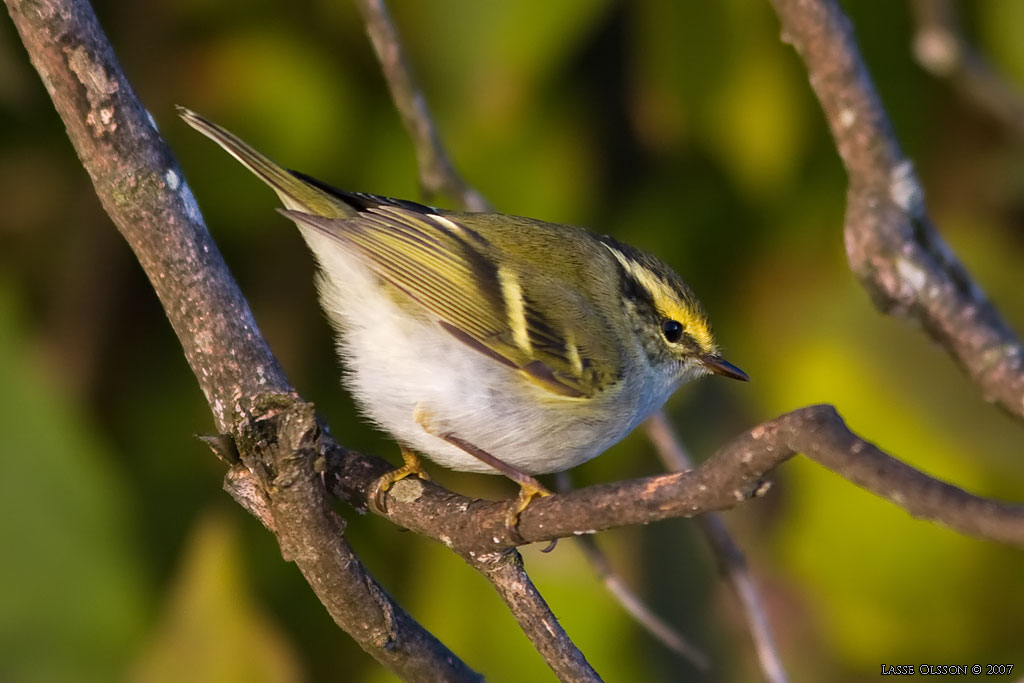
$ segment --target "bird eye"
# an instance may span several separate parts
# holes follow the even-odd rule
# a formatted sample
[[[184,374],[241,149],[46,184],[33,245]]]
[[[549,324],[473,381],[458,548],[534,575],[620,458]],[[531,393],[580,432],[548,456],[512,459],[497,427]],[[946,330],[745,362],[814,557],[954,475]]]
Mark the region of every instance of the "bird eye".
[[[677,343],[681,338],[684,331],[683,325],[679,322],[671,319],[666,319],[662,321],[661,326],[662,332],[666,340],[670,343]]]

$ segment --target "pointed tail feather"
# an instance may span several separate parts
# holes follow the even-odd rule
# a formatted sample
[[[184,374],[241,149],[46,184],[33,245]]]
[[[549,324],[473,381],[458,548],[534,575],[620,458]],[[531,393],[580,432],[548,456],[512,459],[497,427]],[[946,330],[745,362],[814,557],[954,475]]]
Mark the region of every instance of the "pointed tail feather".
[[[356,210],[342,199],[307,181],[277,164],[229,131],[184,107],[178,106],[178,112],[182,119],[189,125],[214,141],[274,190],[287,208],[330,218],[343,218],[355,215]]]

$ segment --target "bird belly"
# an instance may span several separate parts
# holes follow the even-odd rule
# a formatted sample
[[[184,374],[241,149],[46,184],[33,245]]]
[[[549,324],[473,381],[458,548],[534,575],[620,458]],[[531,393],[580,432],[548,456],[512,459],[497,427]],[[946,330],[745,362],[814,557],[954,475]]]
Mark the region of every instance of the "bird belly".
[[[594,457],[621,439],[646,416],[648,400],[612,396],[614,389],[579,406],[579,400],[558,396],[525,380],[518,372],[463,344],[428,315],[413,315],[396,302],[373,274],[335,241],[311,231],[302,232],[325,271],[319,287],[323,305],[338,333],[339,352],[345,363],[344,381],[366,416],[400,442],[452,470],[495,474],[496,470],[440,437],[453,433],[528,475],[563,471]]]
[[[619,425],[610,424],[609,415],[597,415],[591,407],[566,414],[565,397],[530,395],[546,391],[529,383],[515,371],[463,344],[436,324],[420,324],[403,344],[364,328],[343,336],[351,363],[345,381],[368,417],[398,440],[445,467],[460,471],[496,473],[490,466],[441,438],[447,434],[456,435],[524,473],[539,474],[565,470],[596,456],[624,435],[625,420]],[[398,320],[396,327],[406,325],[409,320]]]

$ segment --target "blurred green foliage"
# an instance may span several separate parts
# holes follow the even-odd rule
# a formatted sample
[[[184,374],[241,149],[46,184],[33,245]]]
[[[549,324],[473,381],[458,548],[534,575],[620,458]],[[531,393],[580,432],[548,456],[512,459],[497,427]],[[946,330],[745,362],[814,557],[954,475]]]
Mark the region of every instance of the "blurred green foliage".
[[[1019,500],[1024,471],[1021,426],[988,406],[945,355],[917,330],[876,313],[845,265],[841,228],[846,179],[798,59],[778,38],[778,25],[766,2],[441,1],[394,3],[393,12],[451,153],[464,175],[505,212],[588,225],[654,251],[679,268],[706,302],[728,355],[755,379],[749,386],[709,380],[681,392],[668,408],[700,458],[742,428],[809,402],[832,402],[860,434],[921,469],[985,495]],[[0,31],[0,458],[0,679],[7,681],[204,680],[392,680],[340,633],[265,531],[219,490],[223,468],[192,435],[213,429],[207,409],[148,283],[101,209],[9,21]],[[128,76],[179,157],[210,226],[291,379],[320,408],[344,443],[393,457],[395,446],[362,424],[339,386],[329,331],[316,306],[309,256],[268,192],[222,152],[176,120],[173,104],[182,103],[232,128],[280,161],[342,187],[419,199],[414,158],[352,5],[332,1],[107,2],[96,7]],[[777,471],[770,495],[727,514],[759,580],[783,655],[795,680],[853,681],[877,675],[879,663],[1006,662],[1024,666],[1024,556],[921,522],[800,458]],[[902,142],[924,180],[931,211],[945,236],[1017,329],[1024,329],[1021,281],[1024,166],[1020,142],[948,86],[922,73],[911,60],[912,24],[905,3],[848,3],[868,62]],[[374,573],[410,612],[492,681],[546,680],[550,675],[485,581],[437,544],[344,509],[353,543]],[[713,681],[755,680],[752,649],[736,605],[691,524],[679,521],[607,533],[598,538],[628,582],[714,658]],[[549,555],[525,551],[531,573],[568,630],[608,680],[707,680],[670,656],[623,615],[570,541]],[[970,40],[1023,91],[1022,4],[1008,0],[961,3]],[[644,439],[636,435],[574,474],[577,485],[656,472],[659,468]],[[495,478],[436,472],[441,482],[471,495],[508,496],[511,487]]]

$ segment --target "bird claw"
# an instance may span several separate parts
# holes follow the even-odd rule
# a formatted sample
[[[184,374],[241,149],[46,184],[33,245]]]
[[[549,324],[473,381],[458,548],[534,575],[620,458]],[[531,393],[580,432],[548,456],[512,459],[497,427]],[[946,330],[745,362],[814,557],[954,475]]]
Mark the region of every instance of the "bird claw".
[[[375,509],[380,512],[386,512],[386,507],[384,499],[384,495],[394,483],[415,474],[422,480],[430,480],[430,476],[423,468],[419,457],[412,451],[403,446],[401,448],[404,464],[400,467],[379,477],[372,486],[370,498]]]

